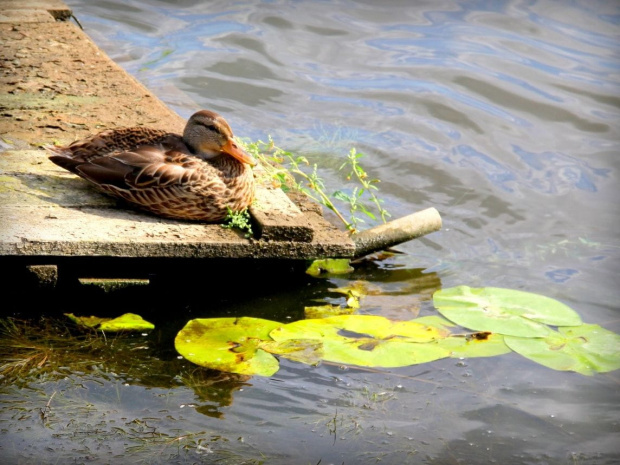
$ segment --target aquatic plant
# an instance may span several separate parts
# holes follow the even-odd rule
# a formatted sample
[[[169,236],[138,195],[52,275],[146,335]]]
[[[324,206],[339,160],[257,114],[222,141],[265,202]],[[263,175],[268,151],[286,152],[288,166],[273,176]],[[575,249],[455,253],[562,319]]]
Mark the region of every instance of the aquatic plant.
[[[375,315],[354,314],[365,294],[374,292],[366,283],[360,281],[330,290],[344,295],[346,307],[328,306],[312,308],[305,319],[286,324],[265,319],[248,317],[204,318],[191,320],[177,333],[174,344],[178,353],[193,364],[215,370],[242,375],[271,376],[279,370],[279,357],[311,365],[324,362],[371,367],[402,367],[445,358],[489,357],[514,352],[552,369],[590,375],[620,369],[620,336],[598,325],[585,323],[571,307],[548,297],[527,292],[498,288],[473,288],[461,286],[435,291],[433,301],[439,314],[402,321]],[[117,365],[128,361],[118,352],[131,351],[132,343],[116,346],[103,332],[152,329],[152,325],[136,315],[127,314],[115,319],[66,315],[77,325],[72,328],[50,320],[43,320],[44,325],[37,330],[30,324],[10,318],[0,320],[0,375],[14,381],[25,374],[62,376],[66,372],[81,371],[103,357]]]
[[[66,377],[76,373],[85,373],[93,371],[109,373],[130,373],[133,379],[145,379],[152,377],[152,373],[172,373],[166,379],[172,380],[178,373],[180,366],[191,366],[188,362],[175,360],[173,364],[152,358],[146,363],[136,363],[135,350],[145,351],[148,337],[143,331],[153,326],[140,318],[127,314],[118,318],[78,317],[39,317],[35,319],[25,319],[9,317],[0,318],[0,374],[1,384],[27,385],[33,379],[49,381]],[[101,326],[106,321],[111,324]],[[117,328],[120,323],[124,329]]]
[[[551,298],[527,292],[498,288],[474,288],[459,286],[435,292],[433,299],[437,309],[443,318],[437,315],[405,321],[397,321],[375,315],[343,315],[306,319],[286,324],[255,318],[216,318],[191,320],[177,335],[174,345],[180,354],[191,361],[205,367],[237,373],[270,376],[276,372],[279,366],[276,355],[314,365],[321,360],[341,364],[374,367],[399,367],[423,363],[443,358],[484,357],[499,355],[513,351],[553,369],[574,371],[586,375],[620,369],[620,336],[597,325],[585,324],[573,309]],[[354,309],[364,288],[359,284],[335,290],[348,296],[348,302],[356,295]],[[550,326],[558,326],[557,332]]]
[[[67,313],[64,315],[80,326],[97,329],[101,331],[115,332],[128,331],[146,331],[154,329],[154,325],[151,323],[145,320],[140,316],[132,313],[127,313],[115,318],[102,318],[94,316],[86,317],[79,317],[71,313]]]
[[[376,217],[360,200],[366,192],[377,209],[384,224],[387,220],[387,218],[391,216],[389,212],[382,207],[383,200],[378,198],[376,194],[378,187],[375,185],[380,182],[379,179],[369,179],[368,175],[359,162],[359,159],[365,156],[361,153],[357,152],[353,147],[348,154],[346,162],[341,165],[340,170],[346,167],[350,166],[350,171],[346,178],[350,181],[353,177],[358,180],[362,187],[361,188],[355,187],[351,194],[347,194],[343,191],[336,191],[333,196],[348,203],[353,227],[357,225],[358,222],[363,221],[355,214],[360,211],[374,220]]]
[[[0,373],[3,377],[3,382],[17,383],[26,382],[28,376],[41,377],[48,376],[61,377],[74,371],[82,371],[94,364],[96,360],[101,360],[103,354],[109,351],[113,355],[118,351],[111,348],[111,340],[100,332],[85,327],[81,330],[74,331],[74,327],[69,326],[58,319],[42,318],[36,322],[13,318],[2,318],[0,322]]]
[[[348,274],[355,270],[351,267],[349,259],[319,259],[313,261],[306,270],[306,273],[312,276],[319,276],[324,273],[331,274]]]
[[[276,146],[270,136],[267,142],[260,140],[254,142],[239,140],[246,150],[256,158],[260,160],[267,177],[285,190],[294,189],[302,193],[332,211],[351,233],[356,233],[358,223],[363,222],[360,213],[374,220],[377,216],[365,202],[369,199],[384,223],[390,215],[382,205],[383,201],[377,197],[379,179],[370,179],[359,160],[364,156],[352,147],[344,163],[340,166],[340,170],[349,167],[350,171],[347,176],[347,180],[355,180],[361,185],[352,189],[351,194],[339,189],[330,195],[326,192],[326,188],[323,180],[318,173],[319,169],[316,163],[311,166],[307,158],[303,156],[297,155]],[[349,211],[348,220],[336,205],[335,200],[344,203]]]

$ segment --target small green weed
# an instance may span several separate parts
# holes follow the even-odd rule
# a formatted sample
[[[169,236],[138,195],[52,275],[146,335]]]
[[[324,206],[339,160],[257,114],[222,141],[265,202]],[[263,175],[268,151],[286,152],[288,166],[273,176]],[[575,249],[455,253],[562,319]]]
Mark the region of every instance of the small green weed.
[[[350,195],[338,190],[332,195],[335,197],[349,203],[349,207],[351,214],[351,222],[355,225],[361,220],[355,215],[359,211],[374,220],[376,217],[360,200],[366,192],[376,207],[384,224],[390,215],[382,206],[383,201],[377,197],[375,192],[379,189],[376,184],[380,182],[378,179],[369,179],[368,175],[359,163],[359,159],[365,156],[361,153],[357,152],[355,148],[352,148],[347,157],[347,161],[341,165],[340,170],[350,165],[351,170],[347,176],[347,180],[354,178],[361,184],[361,188],[355,187]]]
[[[228,207],[228,213],[222,225],[222,227],[229,229],[235,228],[240,230],[245,233],[245,237],[248,238],[253,236],[251,218],[247,208],[241,211],[233,211]]]

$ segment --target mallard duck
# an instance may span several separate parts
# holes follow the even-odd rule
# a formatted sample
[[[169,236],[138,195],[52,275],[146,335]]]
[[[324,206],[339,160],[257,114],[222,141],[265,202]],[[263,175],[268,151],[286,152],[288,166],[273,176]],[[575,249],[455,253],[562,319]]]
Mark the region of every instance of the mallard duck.
[[[254,181],[251,166],[256,164],[255,160],[234,142],[232,130],[223,117],[213,111],[201,110],[190,117],[182,136],[161,130],[138,127],[107,130],[64,147],[47,146],[51,161],[93,183],[100,189],[137,207],[163,217],[208,222],[219,222],[227,216],[229,207],[232,211],[242,211],[252,203],[254,195]]]

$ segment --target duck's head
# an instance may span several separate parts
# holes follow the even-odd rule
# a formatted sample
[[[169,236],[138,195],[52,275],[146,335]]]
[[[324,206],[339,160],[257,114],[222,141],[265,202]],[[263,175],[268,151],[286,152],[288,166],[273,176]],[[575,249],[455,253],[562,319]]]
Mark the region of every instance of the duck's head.
[[[227,154],[242,162],[253,166],[256,165],[256,160],[244,150],[235,142],[231,128],[224,118],[220,115],[214,112],[206,110],[201,110],[192,115],[188,121],[184,131],[183,138],[188,147],[197,155],[203,158],[208,159],[213,158],[222,154]]]

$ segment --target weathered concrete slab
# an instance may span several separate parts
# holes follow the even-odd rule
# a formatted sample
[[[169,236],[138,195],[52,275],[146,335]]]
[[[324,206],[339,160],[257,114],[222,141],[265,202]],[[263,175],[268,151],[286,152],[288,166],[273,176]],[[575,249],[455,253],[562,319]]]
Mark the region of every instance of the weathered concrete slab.
[[[122,203],[99,192],[87,182],[58,167],[49,161],[44,150],[7,151],[0,154],[0,256],[88,256],[218,258],[274,258],[303,259],[323,257],[352,256],[354,247],[346,234],[327,222],[318,212],[311,209],[304,214],[279,190],[260,189],[256,205],[273,205],[276,212],[295,213],[296,226],[310,231],[299,239],[293,231],[286,231],[286,224],[277,226],[277,221],[268,223],[266,228],[258,223],[259,229],[267,231],[267,237],[247,239],[241,232],[224,228],[220,225],[199,224],[165,219],[131,209]],[[280,238],[274,230],[284,232]],[[261,215],[268,215],[268,211],[262,210]]]
[[[23,23],[32,22],[53,22],[56,20],[65,20],[71,17],[72,13],[70,9],[61,1],[57,0],[0,0],[0,22],[19,22]]]
[[[0,12],[0,23],[20,21],[22,23],[31,23],[54,22],[56,20],[48,11],[38,10],[27,11],[21,10],[5,10]]]
[[[3,223],[1,234],[0,256],[16,256],[93,257],[97,256],[116,257],[235,258],[306,259],[319,257],[352,256],[354,248],[335,239],[330,234],[320,233],[315,242],[269,241],[246,239],[240,234],[217,225],[196,225],[174,224],[167,221],[113,209],[28,207],[28,223],[20,221],[24,208],[3,206],[0,219]]]
[[[9,143],[26,142],[33,145],[53,142],[68,143],[105,129],[118,127],[147,125],[181,133],[185,124],[184,120],[168,108],[140,83],[123,70],[100,50],[76,25],[66,22],[47,23],[0,23],[0,36],[3,58],[0,62],[0,134]]]
[[[291,202],[284,192],[279,188],[260,186],[257,189],[257,199],[249,210],[256,221],[258,237],[267,240],[286,240],[306,242],[312,241],[314,234],[314,230],[304,214],[301,211],[298,206]]]
[[[98,192],[88,183],[51,163],[39,145],[54,143],[65,144],[104,129],[127,126],[145,125],[180,133],[186,122],[169,109],[142,85],[113,62],[75,24],[49,20],[50,14],[57,18],[70,17],[70,10],[59,0],[0,0],[0,6],[6,22],[0,21],[0,44],[4,53],[0,65],[0,116],[0,177],[0,257],[29,258],[36,264],[37,257],[233,258],[305,259],[354,256],[354,244],[346,234],[323,219],[319,207],[299,198],[294,203],[279,189],[260,187],[253,210],[256,238],[245,238],[242,233],[219,226],[168,220],[130,209],[125,205]]]

